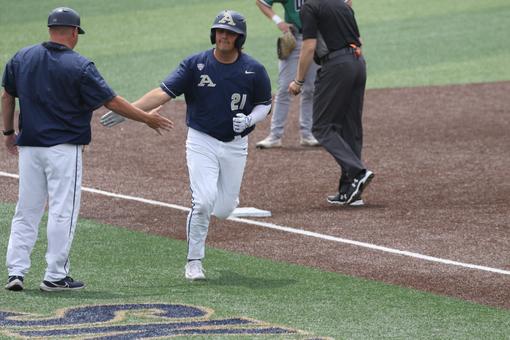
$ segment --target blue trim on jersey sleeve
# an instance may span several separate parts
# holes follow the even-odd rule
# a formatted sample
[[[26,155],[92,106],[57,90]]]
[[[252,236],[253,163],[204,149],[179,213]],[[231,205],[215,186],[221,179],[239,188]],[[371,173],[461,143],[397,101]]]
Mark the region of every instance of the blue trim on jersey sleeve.
[[[163,82],[160,84],[160,88],[170,96],[170,97],[175,98],[178,96],[168,88],[164,82]]]
[[[163,81],[160,86],[167,94],[173,98],[177,97],[184,93],[188,92],[189,89],[192,84],[192,73],[190,70],[190,66],[196,54],[183,60],[175,70],[166,77]]]

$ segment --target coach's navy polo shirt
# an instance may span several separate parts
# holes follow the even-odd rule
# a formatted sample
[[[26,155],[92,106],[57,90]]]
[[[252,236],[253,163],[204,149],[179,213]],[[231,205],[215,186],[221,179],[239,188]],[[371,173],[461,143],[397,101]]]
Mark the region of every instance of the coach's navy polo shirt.
[[[41,44],[27,47],[21,50],[7,63],[3,76],[2,85],[9,94],[19,98],[20,113],[19,122],[19,135],[17,139],[17,146],[38,146],[47,147],[60,144],[89,144],[91,139],[91,130],[90,123],[93,111],[115,97],[115,93],[107,84],[91,61],[65,46],[57,43],[47,42]]]

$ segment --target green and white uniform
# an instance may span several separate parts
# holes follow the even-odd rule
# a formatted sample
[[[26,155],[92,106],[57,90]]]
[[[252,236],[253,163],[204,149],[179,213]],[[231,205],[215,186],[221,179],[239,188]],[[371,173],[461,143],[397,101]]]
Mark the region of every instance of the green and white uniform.
[[[261,4],[270,7],[275,3],[281,3],[284,8],[285,14],[285,22],[294,25],[298,30],[296,47],[287,60],[279,60],[279,67],[278,88],[275,99],[272,118],[270,135],[276,138],[281,138],[284,132],[284,128],[291,102],[291,96],[287,90],[289,83],[295,79],[296,75],[302,41],[300,13],[299,12],[305,0],[259,0]],[[307,138],[311,136],[314,84],[318,65],[312,63],[305,78],[305,82],[301,90],[300,99],[300,133],[303,138]]]

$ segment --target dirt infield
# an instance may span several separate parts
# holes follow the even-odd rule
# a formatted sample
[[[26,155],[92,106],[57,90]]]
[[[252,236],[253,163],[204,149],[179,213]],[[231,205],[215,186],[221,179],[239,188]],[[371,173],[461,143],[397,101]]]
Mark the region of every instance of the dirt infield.
[[[461,262],[510,270],[510,109],[509,105],[510,81],[489,84],[380,90],[367,91],[364,118],[365,143],[364,160],[377,175],[365,195],[366,206],[359,208],[345,208],[327,205],[326,196],[335,192],[339,171],[332,158],[321,148],[305,148],[298,146],[298,126],[295,100],[284,139],[284,148],[275,150],[256,150],[254,146],[268,132],[269,118],[250,135],[250,153],[241,194],[241,205],[271,210],[274,215],[261,221]],[[207,245],[256,256],[321,268],[330,271],[367,278],[510,309],[510,276],[431,262],[410,257],[232,222],[213,219]],[[94,113],[93,142],[85,151],[84,186],[176,204],[188,207],[190,203],[184,150],[185,145],[184,103],[175,101],[164,108],[176,124],[174,131],[161,137],[134,121],[112,129],[101,128],[97,122],[102,111]],[[186,212],[84,193],[81,216],[178,239],[185,239]],[[0,191],[7,200],[15,202],[17,189],[17,180],[0,177]],[[0,149],[0,171],[17,173],[16,159],[7,155],[4,147]]]

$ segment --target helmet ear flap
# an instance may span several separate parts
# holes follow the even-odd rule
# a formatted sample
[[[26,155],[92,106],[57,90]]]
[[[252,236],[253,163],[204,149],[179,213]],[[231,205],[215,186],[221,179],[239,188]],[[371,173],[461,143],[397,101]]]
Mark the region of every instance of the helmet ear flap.
[[[235,42],[235,47],[240,50],[244,44],[246,38],[244,34],[239,34]],[[216,30],[217,29],[213,28],[210,33],[210,38],[211,44],[215,45],[215,40]]]
[[[210,38],[211,44],[213,44],[214,46],[215,42],[215,31],[217,31],[213,28],[212,30],[211,28],[210,34]]]
[[[240,50],[244,44],[246,39],[246,36],[242,34],[240,34],[237,38],[235,42],[235,47]]]

